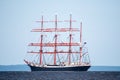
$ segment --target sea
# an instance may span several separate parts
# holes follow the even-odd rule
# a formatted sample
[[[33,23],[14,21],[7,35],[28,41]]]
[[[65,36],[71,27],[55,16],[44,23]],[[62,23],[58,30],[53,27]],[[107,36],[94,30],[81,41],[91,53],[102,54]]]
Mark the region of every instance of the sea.
[[[0,80],[120,80],[120,66],[91,66],[91,68],[87,71],[31,71],[29,67],[30,66],[24,65],[0,65]]]

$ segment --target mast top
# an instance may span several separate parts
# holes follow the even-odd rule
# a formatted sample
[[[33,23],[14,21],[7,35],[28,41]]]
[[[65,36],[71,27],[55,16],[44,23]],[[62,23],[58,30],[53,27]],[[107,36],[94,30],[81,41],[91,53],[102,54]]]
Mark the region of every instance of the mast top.
[[[67,31],[75,32],[79,32],[81,30],[78,28],[72,28],[72,22],[76,22],[76,20],[72,20],[72,14],[70,14],[70,20],[59,21],[57,18],[57,15],[55,15],[55,20],[51,21],[44,21],[43,19],[43,15],[41,21],[36,21],[39,22],[41,23],[41,28],[33,29],[32,28],[31,32],[69,32]],[[58,23],[59,22],[70,22],[70,27],[68,28],[58,28],[57,22]],[[43,28],[43,23],[47,23],[45,22],[55,22],[55,28]]]

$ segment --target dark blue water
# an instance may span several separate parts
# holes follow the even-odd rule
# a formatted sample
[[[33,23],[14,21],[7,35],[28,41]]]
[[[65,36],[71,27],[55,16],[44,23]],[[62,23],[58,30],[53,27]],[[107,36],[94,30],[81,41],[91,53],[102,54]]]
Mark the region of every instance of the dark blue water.
[[[2,66],[4,65],[0,66],[0,80],[120,80],[120,66],[93,66],[88,70],[90,71],[36,71],[38,72],[34,71],[31,72],[29,67],[26,65],[14,65]]]
[[[25,65],[0,65],[0,71],[30,71],[30,70],[29,66]],[[91,69],[90,67],[88,71],[120,71],[120,66],[91,66]]]
[[[30,72],[31,71],[1,71],[0,74],[0,80],[120,80],[120,72],[116,71],[78,71],[80,72],[76,71],[36,71],[38,72],[34,71]]]

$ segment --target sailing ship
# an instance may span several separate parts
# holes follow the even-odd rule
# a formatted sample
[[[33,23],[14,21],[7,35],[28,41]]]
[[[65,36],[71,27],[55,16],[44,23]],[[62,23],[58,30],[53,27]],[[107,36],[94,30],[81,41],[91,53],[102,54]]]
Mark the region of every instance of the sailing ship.
[[[90,67],[90,61],[87,48],[86,46],[86,42],[83,42],[82,39],[82,22],[80,22],[80,27],[76,28],[73,28],[72,25],[73,22],[77,22],[76,20],[72,20],[72,16],[70,13],[70,19],[68,20],[60,21],[57,19],[57,15],[55,15],[55,20],[51,21],[47,21],[43,20],[43,15],[40,21],[36,21],[40,23],[41,23],[41,27],[34,29],[33,28],[31,32],[39,32],[40,34],[39,42],[35,43],[31,43],[27,46],[33,46],[38,48],[38,51],[28,51],[29,54],[37,55],[37,58],[36,58],[32,61],[25,59],[24,58],[24,62],[31,68],[31,71],[87,71]],[[67,29],[66,27],[58,28],[58,23],[61,23],[59,22],[66,23],[66,21],[68,26],[69,24],[69,27]],[[54,28],[48,28],[42,27],[46,24],[49,24],[50,22],[55,23]],[[74,37],[75,33],[78,36]],[[54,38],[53,39],[51,42],[50,38]],[[63,39],[67,39],[65,40],[63,42]],[[79,40],[76,42],[74,41]],[[51,26],[53,25],[48,25]],[[48,58],[51,57],[50,59]],[[74,39],[75,38],[77,39]]]

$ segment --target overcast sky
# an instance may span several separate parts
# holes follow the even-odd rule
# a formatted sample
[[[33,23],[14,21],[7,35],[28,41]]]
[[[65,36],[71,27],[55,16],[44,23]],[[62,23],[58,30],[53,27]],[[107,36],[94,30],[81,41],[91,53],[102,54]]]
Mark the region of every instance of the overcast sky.
[[[87,41],[88,44],[87,44],[92,65],[97,65],[120,66],[120,15],[120,0],[0,0],[0,65],[22,64],[24,64],[23,60],[26,54],[27,50],[27,46],[30,41],[31,34],[30,30],[37,27],[38,26],[36,22],[35,21],[41,19],[41,15],[45,15],[45,19],[54,19],[54,15],[57,14],[60,19],[69,19],[69,14],[72,14],[74,19],[75,19],[79,22],[81,22],[82,20],[83,26],[83,40]],[[39,38],[38,36],[34,35],[35,36]]]

